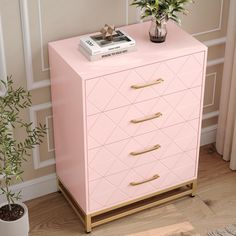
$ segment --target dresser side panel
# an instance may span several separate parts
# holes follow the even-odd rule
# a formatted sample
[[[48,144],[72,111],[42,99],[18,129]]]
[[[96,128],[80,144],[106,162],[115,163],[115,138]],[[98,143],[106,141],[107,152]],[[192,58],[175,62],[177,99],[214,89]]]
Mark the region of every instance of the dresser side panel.
[[[87,212],[87,203],[86,199],[87,195],[87,180],[86,153],[85,122],[84,115],[85,113],[83,83],[78,74],[72,70],[70,66],[66,64],[62,58],[53,49],[49,44],[49,50],[51,81],[51,91],[53,110],[54,136],[56,151],[56,172],[61,181],[84,211]]]
[[[197,179],[198,174],[199,158],[200,149],[201,139],[202,121],[203,113],[204,103],[204,99],[205,85],[206,75],[207,61],[208,49],[206,48],[204,52],[204,58],[202,78],[202,84],[201,99],[199,119],[198,137],[197,154],[197,159],[195,173]]]

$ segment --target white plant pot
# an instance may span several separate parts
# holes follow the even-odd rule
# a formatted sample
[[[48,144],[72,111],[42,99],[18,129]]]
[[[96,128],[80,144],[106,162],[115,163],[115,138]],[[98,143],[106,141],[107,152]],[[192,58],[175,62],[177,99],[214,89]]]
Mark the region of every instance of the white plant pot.
[[[3,236],[28,236],[29,232],[29,225],[28,210],[27,206],[25,204],[17,202],[16,204],[21,205],[24,209],[24,214],[20,219],[13,221],[7,222],[9,221],[4,221],[0,219],[0,235]],[[7,204],[8,203],[3,203],[5,204],[0,204],[0,208],[1,207]]]

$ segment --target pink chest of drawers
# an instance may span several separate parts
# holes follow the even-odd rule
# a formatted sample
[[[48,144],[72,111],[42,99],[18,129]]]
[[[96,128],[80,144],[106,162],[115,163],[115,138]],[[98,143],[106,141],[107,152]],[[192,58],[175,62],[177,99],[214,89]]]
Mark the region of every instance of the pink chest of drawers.
[[[168,23],[168,36],[166,42],[162,44],[151,43],[148,38],[148,32],[149,22],[140,24],[123,27],[123,29],[135,39],[138,51],[90,63],[78,50],[79,37],[54,42],[49,44],[50,61],[51,72],[54,131],[56,150],[56,168],[60,188],[85,224],[87,232],[91,231],[91,227],[98,225],[181,196],[194,194],[197,176],[199,146],[206,62],[207,48],[172,23]],[[98,215],[102,217],[107,211],[110,215],[102,219],[96,219]],[[177,192],[171,193],[175,188]],[[161,196],[165,192],[166,197]],[[152,198],[157,195],[157,199]]]

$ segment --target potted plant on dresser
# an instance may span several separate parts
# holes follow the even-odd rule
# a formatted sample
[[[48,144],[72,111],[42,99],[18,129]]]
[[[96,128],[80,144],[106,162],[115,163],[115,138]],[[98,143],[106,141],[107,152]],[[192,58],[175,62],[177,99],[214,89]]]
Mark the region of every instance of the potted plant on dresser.
[[[20,202],[21,197],[21,193],[12,191],[10,187],[12,184],[22,180],[23,169],[22,168],[22,164],[31,154],[31,149],[43,142],[41,138],[46,134],[46,126],[40,124],[39,127],[32,128],[32,123],[28,123],[20,118],[20,111],[29,108],[31,105],[31,95],[21,87],[17,89],[13,89],[13,82],[11,77],[7,79],[7,83],[0,81],[1,85],[0,87],[4,87],[6,92],[4,96],[0,97],[0,195],[2,195],[6,198],[6,202],[0,205],[0,231],[2,236],[27,236],[29,231],[28,211],[26,205]],[[21,129],[25,138],[20,141],[15,139],[13,130],[16,128]]]
[[[150,40],[153,42],[160,43],[165,41],[167,34],[167,29],[166,27],[167,21],[171,19],[179,24],[181,23],[181,21],[178,15],[180,13],[187,14],[188,12],[186,9],[186,4],[191,2],[192,4],[193,0],[133,0],[132,4],[130,5],[134,5],[141,8],[142,13],[141,14],[141,19],[151,16],[151,24],[149,32]]]

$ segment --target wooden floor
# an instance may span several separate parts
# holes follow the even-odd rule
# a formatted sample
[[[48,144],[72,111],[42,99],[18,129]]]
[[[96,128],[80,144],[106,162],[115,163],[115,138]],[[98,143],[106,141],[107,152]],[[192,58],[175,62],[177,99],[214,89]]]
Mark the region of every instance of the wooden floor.
[[[199,178],[199,183],[196,198],[186,197],[182,199],[160,207],[156,207],[110,223],[94,229],[91,235],[96,236],[111,236],[152,235],[159,235],[156,231],[161,227],[187,222],[191,224],[200,235],[205,235],[208,231],[223,227],[229,224],[236,223],[236,173],[229,169],[229,164],[225,162],[215,153],[209,153],[209,145],[201,149],[200,157]],[[80,222],[61,194],[55,193],[41,198],[30,201],[26,203],[29,208],[30,220],[30,236],[75,236],[86,235]]]

